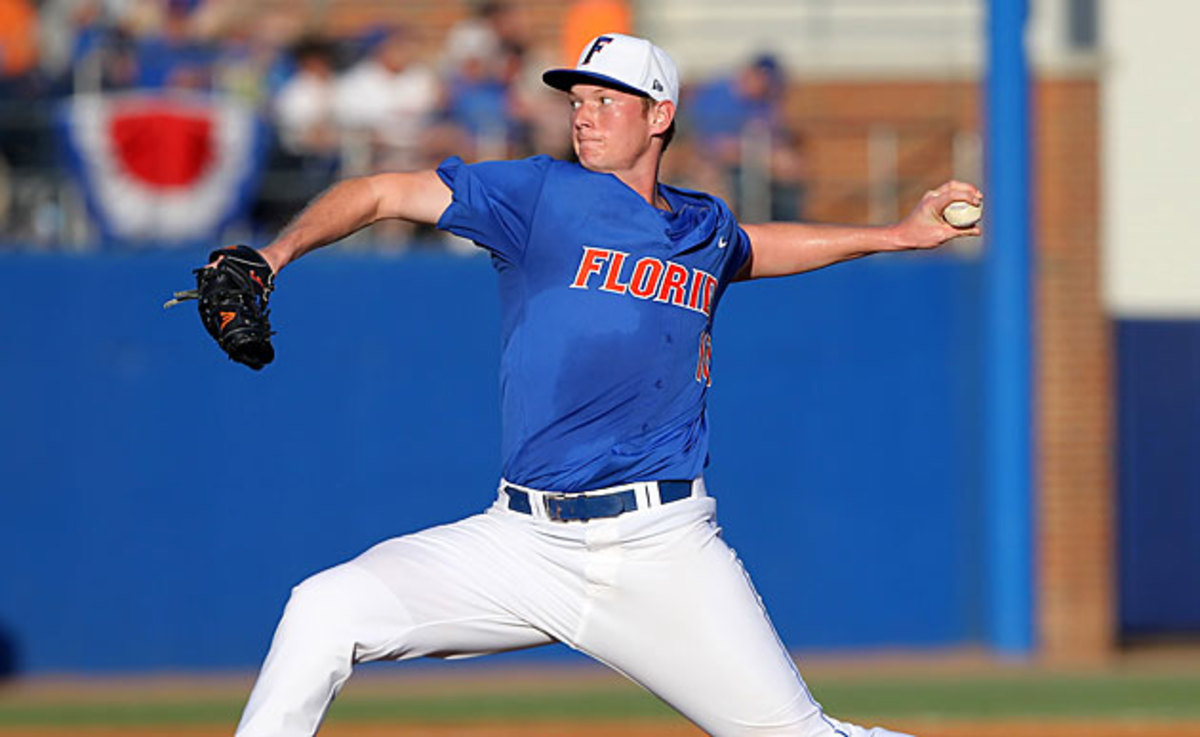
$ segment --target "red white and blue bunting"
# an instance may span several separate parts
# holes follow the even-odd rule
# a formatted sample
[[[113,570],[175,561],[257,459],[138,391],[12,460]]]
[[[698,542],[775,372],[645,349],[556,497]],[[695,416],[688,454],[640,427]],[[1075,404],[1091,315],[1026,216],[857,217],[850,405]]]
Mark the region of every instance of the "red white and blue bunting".
[[[146,245],[175,245],[216,242],[225,227],[244,214],[252,202],[264,159],[266,128],[253,109],[234,99],[199,95],[145,92],[78,95],[64,102],[61,119],[68,159],[78,178],[90,210],[106,241]]]

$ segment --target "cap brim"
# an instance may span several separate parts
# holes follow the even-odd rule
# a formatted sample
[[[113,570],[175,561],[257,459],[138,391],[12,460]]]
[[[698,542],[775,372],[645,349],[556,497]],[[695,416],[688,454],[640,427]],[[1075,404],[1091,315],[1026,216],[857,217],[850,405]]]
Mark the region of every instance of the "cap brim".
[[[543,73],[542,77],[544,84],[563,91],[570,91],[571,87],[577,84],[591,84],[653,99],[648,93],[606,75],[581,71],[574,69],[553,69]]]

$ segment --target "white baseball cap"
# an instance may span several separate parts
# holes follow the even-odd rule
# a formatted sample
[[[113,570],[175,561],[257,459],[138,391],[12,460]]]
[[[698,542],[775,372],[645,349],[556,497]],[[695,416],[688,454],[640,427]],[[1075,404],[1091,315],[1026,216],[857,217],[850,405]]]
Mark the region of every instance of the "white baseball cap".
[[[646,39],[615,33],[607,33],[595,37],[584,48],[575,67],[547,70],[542,76],[544,83],[555,88],[568,92],[574,84],[594,84],[648,97],[657,101],[668,100],[678,105],[679,81],[677,68],[669,56],[661,49]]]

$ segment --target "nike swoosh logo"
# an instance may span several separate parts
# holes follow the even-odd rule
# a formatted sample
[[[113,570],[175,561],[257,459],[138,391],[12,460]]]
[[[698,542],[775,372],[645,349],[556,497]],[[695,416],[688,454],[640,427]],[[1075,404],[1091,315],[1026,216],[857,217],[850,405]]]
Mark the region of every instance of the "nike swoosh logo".
[[[718,248],[724,248],[727,246],[727,242],[725,238],[721,237],[723,238],[719,238],[718,243]]]

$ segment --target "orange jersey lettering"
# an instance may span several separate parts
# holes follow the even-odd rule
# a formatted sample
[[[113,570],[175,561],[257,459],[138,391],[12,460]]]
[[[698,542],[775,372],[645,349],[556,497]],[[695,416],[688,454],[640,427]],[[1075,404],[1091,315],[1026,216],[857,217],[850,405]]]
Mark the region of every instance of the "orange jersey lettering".
[[[590,277],[601,272],[612,254],[610,250],[590,247],[585,247],[574,281],[571,285],[572,288],[587,289]]]
[[[690,269],[684,265],[650,256],[642,257],[635,263],[627,281],[622,281],[622,272],[630,254],[620,251],[589,246],[584,248],[571,287],[577,289],[592,289],[595,282],[599,290],[615,294],[626,294],[639,299],[652,299],[656,302],[672,305],[707,315],[711,314],[712,304],[718,279],[699,269]]]
[[[654,300],[658,302],[666,302],[678,306],[685,306],[685,297],[686,287],[689,277],[688,268],[674,262],[667,262],[665,274],[658,294]]]
[[[612,259],[610,264],[603,284],[601,290],[621,294],[626,293],[627,289],[627,285],[619,281],[621,271],[628,254],[618,251],[612,251]]]
[[[636,263],[629,286],[629,292],[632,296],[646,300],[656,292],[664,269],[663,262],[653,257],[644,257]]]

